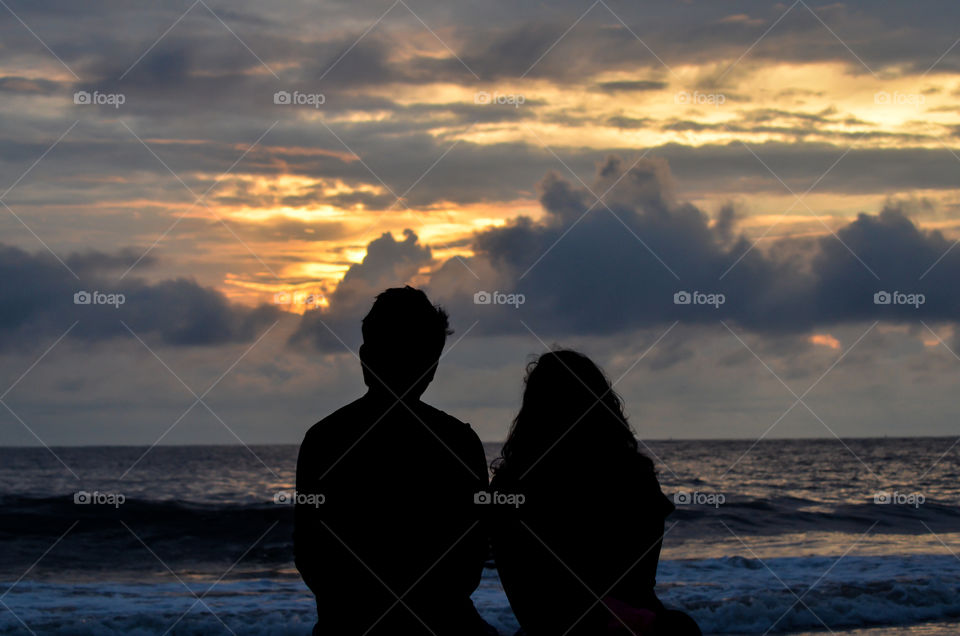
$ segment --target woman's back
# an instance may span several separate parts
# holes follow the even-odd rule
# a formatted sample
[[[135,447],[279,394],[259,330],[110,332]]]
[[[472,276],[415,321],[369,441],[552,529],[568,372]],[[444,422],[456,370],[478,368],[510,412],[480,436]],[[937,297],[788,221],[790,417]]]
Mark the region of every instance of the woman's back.
[[[516,505],[494,505],[491,527],[495,559],[503,586],[518,619],[528,636],[596,636],[606,634],[699,634],[697,627],[661,629],[667,613],[653,591],[666,518],[673,510],[673,504],[662,494],[651,460],[643,455],[623,412],[622,402],[601,370],[588,357],[570,350],[550,351],[528,366],[522,405],[497,463],[491,487],[501,502],[523,502]]]
[[[520,623],[531,636],[542,634],[600,634],[613,616],[600,601],[609,596],[634,606],[655,611],[662,608],[653,591],[665,519],[674,507],[661,492],[648,459],[637,453],[596,463],[564,466],[560,455],[542,461],[523,478],[499,471],[490,487],[497,492],[522,494],[524,503],[516,507],[496,506],[492,529],[495,557],[503,585]]]

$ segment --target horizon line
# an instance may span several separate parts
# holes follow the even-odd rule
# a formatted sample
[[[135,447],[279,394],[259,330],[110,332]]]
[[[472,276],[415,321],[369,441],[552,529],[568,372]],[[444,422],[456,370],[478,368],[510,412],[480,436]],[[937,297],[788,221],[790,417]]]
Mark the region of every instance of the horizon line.
[[[750,437],[694,437],[640,438],[642,442],[754,442],[761,443],[767,441],[821,441],[844,440],[896,440],[919,439],[942,439],[953,440],[960,439],[958,435],[890,435],[876,436],[855,435],[836,437],[827,436],[817,437],[767,437],[760,440]],[[0,449],[34,449],[113,448],[142,448],[151,447],[151,444],[85,444],[38,445],[0,445]],[[215,443],[205,442],[174,444],[156,444],[155,447],[175,448],[194,447],[233,447],[242,448],[246,446],[299,446],[301,442],[248,443]],[[480,440],[484,444],[503,444],[505,440]]]

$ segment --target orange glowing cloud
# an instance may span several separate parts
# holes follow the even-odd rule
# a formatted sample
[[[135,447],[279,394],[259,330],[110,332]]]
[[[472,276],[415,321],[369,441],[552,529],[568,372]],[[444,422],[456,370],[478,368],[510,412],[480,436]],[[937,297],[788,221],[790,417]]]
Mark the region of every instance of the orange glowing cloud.
[[[829,334],[814,334],[809,337],[808,341],[813,344],[827,347],[835,350],[839,350],[840,346],[839,340]]]

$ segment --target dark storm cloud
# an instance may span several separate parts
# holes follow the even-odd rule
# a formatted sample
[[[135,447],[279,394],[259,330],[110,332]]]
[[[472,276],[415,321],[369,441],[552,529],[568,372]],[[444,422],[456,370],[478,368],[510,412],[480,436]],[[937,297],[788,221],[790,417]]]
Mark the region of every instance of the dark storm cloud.
[[[668,86],[667,82],[648,80],[639,80],[637,81],[619,81],[603,82],[598,84],[599,89],[609,93],[625,92],[662,90]]]
[[[867,73],[847,47],[878,71],[889,67],[897,72],[926,70],[956,39],[951,27],[960,10],[951,3],[937,3],[935,10],[863,1],[850,3],[809,2],[818,19],[804,5],[795,5],[775,27],[789,5],[753,1],[730,4],[652,2],[634,5],[597,5],[584,15],[584,7],[571,1],[528,7],[506,2],[484,3],[482,9],[463,3],[446,6],[410,3],[416,17],[399,5],[384,16],[384,6],[374,1],[320,6],[292,2],[280,9],[250,2],[208,4],[238,34],[242,44],[202,5],[193,7],[123,80],[131,91],[142,89],[158,94],[179,85],[183,102],[231,89],[224,80],[246,73],[252,85],[260,80],[248,72],[261,71],[259,56],[285,81],[322,83],[329,92],[385,83],[474,82],[474,72],[484,81],[528,75],[563,82],[579,82],[603,70],[646,68],[664,77],[648,78],[655,83],[669,75],[647,45],[668,65],[717,63],[716,77],[755,42],[743,62],[840,60],[857,73]],[[110,21],[89,20],[90,5],[60,2],[11,2],[11,7],[38,32],[56,53],[87,82],[105,82],[118,77],[191,5],[177,2],[145,8],[106,0],[97,4],[96,14],[111,16]],[[411,35],[432,37],[420,20],[433,28],[459,57],[412,54],[406,46]],[[34,53],[38,43],[17,21],[9,20],[1,26],[5,50],[19,54]],[[960,56],[944,56],[940,68],[957,70]]]
[[[123,271],[139,259],[138,267],[145,269],[156,264],[156,258],[152,255],[148,254],[144,256],[139,252],[133,249],[124,249],[112,254],[91,250],[73,254],[65,259],[66,264],[75,272],[82,272],[86,275],[105,275],[111,272]]]
[[[432,127],[446,123],[465,124],[509,122],[513,121],[534,119],[536,115],[532,109],[544,104],[540,100],[526,99],[521,107],[508,104],[449,103],[445,104],[417,104],[397,109],[405,114],[416,116],[429,116]]]
[[[434,300],[448,307],[459,325],[478,320],[477,333],[524,333],[523,321],[546,334],[621,334],[678,320],[686,324],[717,325],[720,319],[761,334],[801,334],[819,328],[872,320],[909,323],[957,321],[960,301],[954,282],[960,275],[960,256],[940,232],[921,230],[894,204],[875,214],[862,214],[835,233],[816,238],[787,239],[752,250],[751,240],[736,234],[734,209],[727,207],[715,219],[677,197],[667,164],[661,160],[642,160],[629,170],[629,163],[612,156],[600,165],[590,189],[598,194],[612,188],[601,205],[586,187],[551,173],[538,185],[545,217],[536,221],[522,216],[503,227],[487,229],[474,236],[474,258],[449,260],[433,273],[426,287]],[[317,319],[354,331],[377,289],[410,281],[418,266],[429,263],[429,255],[410,235],[400,244],[387,234],[371,244],[371,255],[334,293],[331,312],[304,318],[300,334],[329,335]],[[518,307],[475,304],[474,293],[493,290],[523,295],[525,302]],[[720,306],[675,303],[675,294],[682,291],[725,295]],[[876,304],[875,294],[882,292],[924,295],[921,305]],[[347,295],[363,271],[362,297]],[[336,301],[340,292],[348,302],[343,310]]]
[[[647,128],[653,121],[651,118],[635,118],[620,116],[614,116],[607,119],[606,123],[607,125],[621,129],[640,129]]]
[[[696,132],[711,131],[725,133],[739,133],[749,135],[769,134],[794,140],[794,145],[813,142],[807,140],[813,139],[817,141],[843,145],[870,140],[881,140],[885,142],[897,142],[908,148],[913,144],[918,145],[935,141],[943,136],[934,134],[902,133],[876,130],[864,131],[849,131],[824,128],[810,123],[796,125],[788,123],[780,125],[766,125],[758,123],[744,124],[731,123],[715,124],[686,120],[674,120],[661,126],[661,130],[675,132]],[[615,119],[612,125],[616,125]]]
[[[570,2],[528,8],[514,4],[485,3],[486,15],[468,23],[459,54],[484,80],[528,76],[574,83],[596,71],[639,67],[666,74],[663,65],[714,64],[716,69],[700,79],[705,86],[721,78],[728,66],[747,52],[734,71],[743,72],[760,63],[837,61],[848,66],[852,74],[870,74],[858,57],[875,72],[924,72],[957,39],[949,24],[960,12],[954,4],[937,3],[935,8],[919,12],[906,5],[882,4],[863,1],[850,3],[808,2],[807,6],[756,1],[729,3],[693,2],[657,2],[609,5],[615,15],[600,4],[590,9]],[[957,70],[960,56],[945,56],[938,68]],[[722,78],[726,84],[737,74]]]
[[[849,147],[842,144],[810,142],[800,144],[772,141],[746,146],[738,141],[725,144],[709,144],[693,147],[672,143],[654,149],[650,154],[667,159],[674,174],[687,190],[748,193],[766,190],[787,192],[765,166],[799,194],[807,190]],[[919,189],[954,189],[959,162],[947,148],[907,148],[898,149],[854,148],[815,186],[817,192],[868,193],[908,192]]]
[[[19,76],[4,76],[0,78],[0,92],[23,95],[50,95],[54,94],[58,91],[65,91],[66,85],[50,80],[35,78],[30,78]]]
[[[611,211],[599,204],[561,239],[563,235],[595,199],[586,189],[554,175],[541,183],[541,201],[548,215],[544,222],[519,221],[509,226],[479,233],[475,249],[515,282],[515,290],[525,294],[532,309],[542,311],[541,320],[571,331],[593,330],[605,332],[669,321],[712,322],[724,317],[757,331],[801,331],[838,323],[875,319],[902,321],[956,321],[960,298],[952,282],[960,273],[960,255],[948,251],[952,243],[937,231],[922,231],[897,207],[888,207],[876,215],[863,214],[833,235],[825,235],[808,247],[803,239],[787,239],[766,249],[752,249],[747,237],[731,238],[732,210],[726,210],[714,224],[704,212],[677,200],[664,162],[641,162],[624,176],[625,163],[613,157],[601,166],[591,189],[599,194],[624,177],[606,198]],[[725,293],[726,303],[718,309],[674,305],[673,293],[679,290]],[[920,307],[874,305],[874,293],[882,290],[925,294],[926,304]]]
[[[91,341],[130,337],[120,320],[147,340],[156,339],[171,345],[212,345],[252,340],[281,315],[275,307],[263,305],[252,309],[234,305],[221,293],[184,277],[151,283],[131,278],[118,283],[119,275],[137,257],[131,252],[108,254],[90,251],[68,257],[65,261],[77,275],[79,280],[52,256],[44,252],[29,253],[14,247],[0,246],[0,296],[4,300],[0,314],[0,347],[14,347],[20,344],[28,345],[60,336],[75,321],[79,322],[71,332],[73,338]],[[124,294],[121,305],[76,304],[75,293]],[[146,266],[153,262],[148,258],[140,264]]]

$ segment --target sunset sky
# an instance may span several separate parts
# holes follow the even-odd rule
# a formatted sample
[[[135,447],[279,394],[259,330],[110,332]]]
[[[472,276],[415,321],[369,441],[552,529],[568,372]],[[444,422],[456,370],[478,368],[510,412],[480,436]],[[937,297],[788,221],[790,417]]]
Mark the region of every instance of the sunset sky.
[[[485,440],[501,440],[517,407],[525,362],[551,345],[573,346],[594,357],[617,383],[639,435],[651,438],[955,435],[960,343],[960,247],[960,7],[956,3],[680,2],[485,3],[184,1],[149,3],[2,0],[0,8],[0,360],[0,444],[295,443],[313,422],[360,394],[359,321],[380,289],[410,282],[449,310],[455,332],[426,400],[471,423]],[[78,291],[124,294],[122,306],[74,304]],[[721,305],[675,304],[675,293],[723,294]],[[482,291],[523,296],[518,306],[474,302]],[[892,304],[874,302],[886,290]]]

